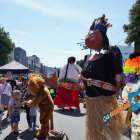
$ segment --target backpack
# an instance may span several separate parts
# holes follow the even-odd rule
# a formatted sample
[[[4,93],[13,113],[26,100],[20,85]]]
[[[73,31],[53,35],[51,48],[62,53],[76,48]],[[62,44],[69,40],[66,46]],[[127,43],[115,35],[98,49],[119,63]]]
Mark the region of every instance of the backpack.
[[[66,136],[66,139],[69,140],[68,136],[62,131],[59,132],[54,130],[50,130],[52,131],[48,132],[48,136],[47,140],[64,140],[64,136]]]

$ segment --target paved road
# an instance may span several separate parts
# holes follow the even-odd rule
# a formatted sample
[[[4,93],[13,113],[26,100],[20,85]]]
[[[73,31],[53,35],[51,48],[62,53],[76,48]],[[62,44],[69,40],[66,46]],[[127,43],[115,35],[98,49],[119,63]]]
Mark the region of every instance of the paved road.
[[[54,112],[54,120],[55,130],[61,131],[61,130],[65,131],[65,133],[69,136],[69,140],[85,140],[85,110],[82,106],[83,106],[81,103],[80,107],[81,107],[81,111],[78,111],[74,109],[75,110],[71,111],[69,109],[64,111],[60,108],[55,107]],[[14,137],[16,136],[11,135],[10,130],[11,132],[10,126],[4,118],[3,125],[3,131],[1,135],[0,133],[0,140],[36,140],[35,135],[34,137],[34,132],[30,132],[29,133],[27,124],[26,120],[25,113],[24,110],[21,114],[21,120],[19,126],[20,132],[20,136],[18,137]],[[124,136],[123,135],[122,140],[130,140],[128,137]],[[39,119],[37,119],[37,122],[39,126]],[[39,118],[39,114],[38,112],[38,116]],[[5,118],[5,116],[3,117]],[[6,115],[6,112],[5,113]]]

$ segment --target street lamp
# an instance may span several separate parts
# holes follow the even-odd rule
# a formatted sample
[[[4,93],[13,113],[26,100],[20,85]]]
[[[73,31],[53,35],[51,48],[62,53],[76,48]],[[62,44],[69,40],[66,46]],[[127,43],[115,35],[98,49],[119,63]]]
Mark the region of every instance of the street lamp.
[[[84,50],[89,49],[85,44],[85,42],[80,42],[76,44],[79,45],[83,47],[82,50]],[[92,52],[92,49],[90,49],[90,54],[91,56]],[[85,39],[80,39],[83,40]]]

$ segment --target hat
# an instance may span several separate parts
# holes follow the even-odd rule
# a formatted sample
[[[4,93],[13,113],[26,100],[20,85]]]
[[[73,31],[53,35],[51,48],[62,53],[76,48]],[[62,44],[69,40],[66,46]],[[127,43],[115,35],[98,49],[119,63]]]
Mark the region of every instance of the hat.
[[[13,96],[18,95],[20,95],[22,93],[18,90],[14,90],[12,93]]]

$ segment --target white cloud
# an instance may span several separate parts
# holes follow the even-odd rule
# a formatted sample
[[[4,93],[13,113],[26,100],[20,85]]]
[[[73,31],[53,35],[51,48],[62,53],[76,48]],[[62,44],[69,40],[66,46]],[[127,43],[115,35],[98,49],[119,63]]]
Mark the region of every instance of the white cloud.
[[[16,33],[23,35],[26,35],[28,33],[20,30],[15,29],[11,29],[13,30],[9,30],[11,31],[9,32]]]
[[[57,5],[53,3],[44,4],[44,6],[42,3],[38,3],[32,0],[11,0],[17,4],[19,4],[25,7],[31,8],[38,11],[43,12],[50,15],[57,17],[63,18],[65,19],[69,19],[82,20],[84,18],[90,17],[90,15],[88,14],[77,11],[74,9],[70,9],[69,7]]]
[[[75,51],[67,50],[53,49],[48,50],[55,53],[57,53],[59,55],[63,55],[61,54],[66,55],[72,56],[70,55],[79,56],[77,57],[82,56],[83,56],[87,54],[87,51],[81,51],[83,50],[79,51]]]

